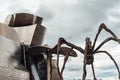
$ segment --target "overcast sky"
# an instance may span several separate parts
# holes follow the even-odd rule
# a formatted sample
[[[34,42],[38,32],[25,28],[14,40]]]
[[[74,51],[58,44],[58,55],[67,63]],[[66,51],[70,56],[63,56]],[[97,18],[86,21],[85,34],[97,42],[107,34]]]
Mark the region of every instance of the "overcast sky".
[[[94,38],[98,28],[101,23],[105,23],[110,29],[116,33],[119,38],[120,36],[120,32],[119,34],[120,28],[120,0],[0,0],[0,22],[4,22],[5,18],[8,14],[19,13],[17,12],[31,13],[40,16],[44,18],[43,21],[42,25],[44,25],[47,29],[44,44],[49,44],[47,45],[53,46],[56,44],[59,37],[64,37],[66,40],[84,48],[85,40],[86,37],[90,37],[93,42]],[[96,75],[98,78],[102,78],[104,80],[117,80],[118,75],[113,63],[109,58],[109,57],[103,54],[99,54],[95,55],[95,63],[94,61]],[[65,72],[64,75],[65,80],[73,80],[73,78],[78,79],[82,78],[82,73],[83,55],[80,53],[78,53],[79,58],[70,58],[66,66]],[[112,41],[111,42],[104,46],[101,50],[106,50],[111,53],[116,60],[120,67],[120,62],[119,58],[120,58],[119,54],[120,45]],[[106,38],[110,36],[104,30],[97,42],[98,44]],[[92,67],[88,66],[88,78],[92,79],[92,75],[91,68]]]

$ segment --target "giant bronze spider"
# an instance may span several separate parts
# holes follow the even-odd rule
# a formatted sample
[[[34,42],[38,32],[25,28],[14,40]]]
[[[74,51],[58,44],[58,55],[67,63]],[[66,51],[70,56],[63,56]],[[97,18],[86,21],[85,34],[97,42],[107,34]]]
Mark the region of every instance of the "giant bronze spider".
[[[86,40],[85,49],[82,49],[82,48],[75,45],[69,42],[67,42],[64,38],[60,38],[59,37],[58,44],[47,52],[51,53],[52,52],[56,52],[57,54],[57,66],[58,72],[61,78],[60,80],[63,80],[62,74],[65,67],[65,65],[68,59],[68,57],[70,53],[73,49],[75,49],[81,52],[84,56],[83,72],[82,80],[85,80],[86,78],[87,73],[86,68],[87,65],[91,65],[93,73],[93,76],[94,80],[97,80],[94,69],[94,63],[93,65],[94,59],[94,55],[98,53],[103,53],[107,54],[114,63],[117,69],[119,76],[119,80],[120,78],[120,71],[118,66],[116,62],[110,53],[104,50],[99,50],[104,44],[111,40],[115,41],[119,43],[120,43],[120,39],[118,39],[118,37],[106,26],[103,22],[99,27],[98,31],[93,42],[93,45],[92,42],[91,43],[90,38],[87,37]],[[70,51],[69,51],[64,60],[64,63],[62,68],[60,72],[59,65],[59,52],[62,44],[66,44],[67,46],[71,47]],[[99,35],[103,29],[112,35],[112,36],[107,38],[102,42],[95,48],[96,42],[99,36]]]

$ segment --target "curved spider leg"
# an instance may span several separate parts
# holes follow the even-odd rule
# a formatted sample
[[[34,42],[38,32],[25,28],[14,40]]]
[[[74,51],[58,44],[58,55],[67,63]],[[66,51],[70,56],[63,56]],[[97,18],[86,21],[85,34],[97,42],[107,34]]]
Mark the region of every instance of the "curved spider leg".
[[[103,53],[107,54],[114,63],[117,69],[119,76],[119,80],[120,78],[120,71],[116,61],[115,60],[112,56],[113,55],[109,55],[111,54],[106,51],[98,51],[95,53]]]
[[[107,31],[109,33],[115,38],[117,38],[117,37],[113,31],[112,33],[112,29],[111,31],[103,22],[101,25],[101,27]]]
[[[78,50],[78,51],[80,51],[81,53],[84,54],[85,51],[81,47],[79,47],[71,43],[66,41],[64,38],[61,37],[61,38],[59,38],[59,42],[61,42],[61,44],[66,44],[67,46],[69,46]],[[58,63],[59,62],[59,58],[57,57],[57,59],[58,61],[57,61],[57,66],[59,66]],[[62,75],[60,74],[60,70],[58,69],[59,75],[62,77]],[[57,53],[59,52],[57,48]],[[85,70],[85,73],[86,73],[86,70]],[[60,55],[58,54],[57,56]],[[85,65],[86,65],[86,64]],[[59,67],[58,67],[59,68]],[[86,68],[86,67],[85,68]],[[85,79],[84,79],[85,80]]]
[[[98,31],[94,40],[93,46],[93,50],[94,49],[96,42],[100,33],[102,29],[106,29],[104,30],[111,34],[114,38],[116,38],[118,37],[114,34],[116,33],[113,33],[103,22],[99,27]]]
[[[49,57],[50,63],[49,62],[50,68],[50,80],[52,80],[52,54],[51,56],[52,52],[54,52],[57,46],[57,44],[55,47],[47,51],[48,54],[46,55]]]
[[[94,80],[98,80],[97,79],[95,75],[95,72],[93,62],[91,65],[93,74]]]
[[[57,54],[57,64],[56,62],[57,66],[57,70],[60,77],[60,80],[64,80],[62,78],[61,72],[60,74],[59,63],[59,53],[60,47],[62,44],[61,38],[59,38],[57,45],[56,45],[51,49],[48,51],[50,55],[52,52],[56,52]],[[50,60],[50,72],[51,76],[50,74],[50,80],[52,79],[52,57]]]
[[[111,37],[110,37],[106,39],[102,42],[101,43],[93,52],[94,53],[98,50],[106,43],[111,40],[118,42],[120,45],[120,39],[115,38]]]
[[[86,78],[87,73],[86,69],[87,61],[87,55],[89,48],[89,44],[87,40],[86,43],[84,55],[84,59],[83,70],[83,75],[82,80],[85,80]]]
[[[79,51],[83,54],[84,54],[84,50],[82,48],[75,45],[69,42],[67,42],[66,45],[71,47]]]
[[[60,47],[62,43],[61,40],[61,38],[59,38],[57,48],[57,67],[58,73],[60,77],[60,80],[63,80],[63,78],[60,72],[59,63],[59,55]]]
[[[83,68],[83,73],[82,80],[85,80],[86,78],[87,73],[86,68],[86,63],[84,63]]]
[[[69,42],[68,42],[63,38],[61,38],[62,43],[67,45],[68,46],[69,46],[79,51],[80,51],[83,55],[84,51],[82,48],[75,45]]]
[[[69,57],[69,55],[73,49],[72,47],[66,56],[65,55],[63,66],[61,70],[61,75],[62,75],[67,61]]]

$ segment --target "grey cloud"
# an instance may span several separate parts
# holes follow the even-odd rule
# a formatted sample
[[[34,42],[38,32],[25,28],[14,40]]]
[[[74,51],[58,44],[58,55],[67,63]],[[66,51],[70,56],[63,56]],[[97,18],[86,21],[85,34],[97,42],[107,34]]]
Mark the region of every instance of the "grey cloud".
[[[109,70],[116,70],[116,68],[114,64],[113,65],[105,66],[100,67],[99,69],[104,70],[102,71]]]
[[[112,29],[116,34],[119,38],[120,36],[120,22],[111,24],[113,26]]]
[[[117,12],[111,11],[110,13],[109,11],[109,16],[115,17],[115,18],[119,19],[120,18],[120,14]],[[119,9],[118,8],[118,10],[119,10]]]
[[[120,1],[116,0],[116,2],[112,0],[108,1],[99,1],[93,0],[91,1],[83,1],[81,4],[81,0],[80,2],[79,0],[77,5],[65,5],[65,2],[64,4],[58,3],[59,5],[57,9],[56,7],[54,11],[57,13],[54,15],[54,19],[47,23],[47,22],[45,23],[47,28],[49,29],[47,30],[51,29],[51,31],[49,31],[47,36],[46,39],[50,39],[49,35],[50,36],[53,37],[52,41],[57,40],[58,37],[62,36],[69,39],[70,38],[71,40],[70,41],[78,42],[86,40],[85,39],[85,37],[90,36],[94,37],[95,34],[93,33],[97,32],[97,29],[100,23],[106,21],[108,16],[107,16],[106,12],[114,6],[116,5],[115,3]],[[69,36],[69,38],[67,37],[65,36]]]
[[[85,41],[85,39],[87,36],[92,38],[93,39],[98,29],[99,24],[102,22],[106,22],[106,23],[110,28],[111,29],[120,36],[119,32],[120,28],[119,26],[120,22],[116,23],[113,24],[108,21],[108,18],[109,16],[119,17],[119,14],[113,12],[109,13],[109,10],[117,5],[120,1],[118,0],[82,0],[78,0],[77,4],[72,5],[68,5],[62,0],[60,3],[58,2],[52,4],[52,6],[45,3],[40,5],[38,9],[35,13],[35,14],[44,18],[43,21],[43,25],[46,26],[47,30],[46,36],[45,37],[45,41],[44,43],[49,45],[50,43],[50,46],[54,46],[56,44],[59,37],[64,37],[69,41],[78,45],[82,46]],[[70,61],[68,65],[67,67],[66,65],[66,71],[68,71],[67,73],[69,73],[69,71],[76,71],[78,73],[82,71],[82,65],[83,61],[81,60],[77,60],[73,61]],[[30,12],[31,14],[30,8],[29,10],[25,9],[21,6],[20,6],[13,1],[13,5],[9,7],[10,12]],[[111,76],[111,74],[109,72],[101,73],[103,71],[101,70],[109,69],[113,69],[112,64],[110,67],[106,66],[107,67],[100,68],[101,72],[97,72],[100,76],[104,76],[104,74],[109,74],[106,76]],[[102,36],[101,37],[99,40],[100,40],[106,37]],[[76,67],[76,64],[80,64],[78,65]],[[104,35],[104,31],[103,34],[101,35]],[[81,59],[80,55],[79,58]],[[117,14],[117,16],[115,15]],[[71,67],[72,66],[74,67]],[[69,75],[68,76],[69,78]]]
[[[105,78],[104,77],[116,76],[119,75],[115,73],[117,72],[111,71],[109,72],[103,72],[96,76],[101,77]]]
[[[82,65],[83,61],[79,60],[75,60],[70,62],[69,62],[66,66],[65,70],[71,72],[82,72],[82,67],[83,69]]]
[[[68,66],[66,70],[71,72],[72,71],[82,72],[81,71],[80,66],[78,67],[77,65],[75,68],[75,65],[74,65],[69,68]],[[73,68],[73,66],[74,66],[74,67]]]
[[[44,18],[44,21],[52,20],[53,19],[55,14],[48,6],[44,5],[40,5],[38,9],[35,13],[35,14]]]
[[[14,4],[10,7],[9,8],[10,12],[13,13],[32,13],[30,10],[26,9],[19,5],[19,4],[16,3]]]

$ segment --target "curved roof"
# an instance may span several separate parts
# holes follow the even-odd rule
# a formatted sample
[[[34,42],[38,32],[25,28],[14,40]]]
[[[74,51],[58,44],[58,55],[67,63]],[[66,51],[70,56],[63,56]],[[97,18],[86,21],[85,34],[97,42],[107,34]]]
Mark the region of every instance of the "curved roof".
[[[32,54],[35,55],[43,53],[47,53],[47,50],[48,52],[51,48],[43,46],[34,46],[29,48],[30,52],[34,53]],[[61,47],[59,53],[60,54],[65,56],[69,53],[70,49],[71,48],[65,47]],[[77,57],[77,53],[73,50],[72,50],[69,55],[69,56],[73,57]],[[56,51],[53,51],[52,54],[56,54]]]
[[[32,15],[34,14],[24,13],[15,13],[17,14],[12,14],[8,15],[5,21],[5,23],[12,27],[16,27],[27,26],[35,24],[39,24],[37,23],[41,24],[43,18],[38,16]]]

